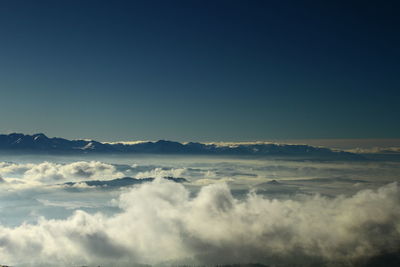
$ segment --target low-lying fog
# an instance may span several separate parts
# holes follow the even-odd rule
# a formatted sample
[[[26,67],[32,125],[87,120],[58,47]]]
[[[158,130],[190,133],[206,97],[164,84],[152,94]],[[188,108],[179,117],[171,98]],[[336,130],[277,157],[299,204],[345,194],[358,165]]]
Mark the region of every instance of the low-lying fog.
[[[54,156],[36,155],[0,155],[0,263],[16,266],[79,266],[83,265],[130,266],[134,264],[173,265],[207,265],[245,263],[261,263],[273,266],[354,266],[370,264],[378,259],[391,260],[400,250],[400,196],[399,192],[400,162],[379,160],[357,161],[310,161],[263,158],[207,157],[203,156],[111,155]],[[119,179],[124,177],[142,178],[158,178],[153,181],[129,186],[90,186],[83,181]],[[188,182],[180,183],[163,179],[163,177],[185,178]]]

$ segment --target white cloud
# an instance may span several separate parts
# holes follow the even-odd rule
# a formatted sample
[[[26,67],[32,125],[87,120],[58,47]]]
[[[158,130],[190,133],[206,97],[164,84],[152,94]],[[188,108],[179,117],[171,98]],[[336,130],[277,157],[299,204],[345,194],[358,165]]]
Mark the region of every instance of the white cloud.
[[[38,202],[45,206],[62,207],[68,209],[87,208],[96,208],[100,207],[100,204],[91,202],[91,203],[79,201],[52,201],[44,199],[37,199]]]
[[[32,168],[36,165],[35,164],[26,163],[28,164],[21,164],[6,162],[0,162],[0,173],[3,175],[11,174],[14,175],[18,175],[22,174],[31,168]]]
[[[155,168],[149,171],[139,172],[135,177],[139,179],[146,178],[158,178],[171,177],[180,178],[184,176],[187,172],[187,168],[177,168],[167,169],[159,168]]]
[[[96,264],[118,266],[131,266],[132,262],[153,264],[167,262],[207,264],[251,262],[262,262],[268,264],[307,266],[312,262],[316,262],[320,266],[329,261],[333,267],[335,263],[349,266],[357,261],[385,252],[392,252],[400,246],[400,198],[399,185],[392,183],[375,191],[369,190],[362,191],[351,197],[340,196],[333,199],[316,196],[304,197],[300,200],[271,200],[252,193],[245,200],[238,200],[233,197],[226,184],[216,184],[203,187],[195,198],[191,198],[188,190],[182,185],[157,178],[153,183],[145,184],[121,194],[117,202],[122,211],[118,215],[90,214],[79,210],[67,220],[51,220],[41,219],[37,225],[24,224],[16,228],[0,227],[0,259],[6,264],[23,266],[22,260],[34,266],[45,263],[55,266],[68,266],[88,264]]]
[[[202,178],[204,179],[199,179],[193,182],[193,184],[200,185],[205,185],[217,183],[226,183],[233,182],[236,180],[232,178]]]
[[[355,148],[346,150],[346,151],[354,153],[369,154],[379,153],[384,154],[396,154],[400,153],[400,147],[373,147],[371,148]]]
[[[9,176],[19,178],[23,178],[24,180],[46,182],[54,182],[68,180],[93,179],[110,179],[124,177],[123,173],[116,170],[115,166],[97,161],[80,161],[67,164],[63,164],[48,162],[47,161],[42,163],[36,164],[29,163],[25,164],[21,164],[2,162],[0,164],[0,174],[4,176]]]

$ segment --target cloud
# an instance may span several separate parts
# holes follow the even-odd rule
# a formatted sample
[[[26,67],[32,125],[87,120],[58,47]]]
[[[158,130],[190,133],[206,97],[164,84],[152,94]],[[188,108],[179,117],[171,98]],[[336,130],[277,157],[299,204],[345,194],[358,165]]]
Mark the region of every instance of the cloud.
[[[154,182],[136,187],[125,192],[115,201],[121,210],[117,215],[109,216],[101,213],[91,214],[77,210],[74,215],[64,220],[49,220],[41,218],[36,225],[24,224],[14,228],[0,227],[0,259],[6,264],[22,266],[25,259],[27,265],[71,266],[75,265],[92,264],[119,266],[129,266],[133,263],[168,263],[211,264],[260,262],[271,265],[290,266],[309,266],[312,262],[318,266],[331,265],[351,266],[383,253],[396,253],[400,247],[400,196],[399,187],[395,182],[375,190],[364,190],[350,197],[341,196],[334,198],[327,198],[319,196],[304,196],[296,200],[272,200],[251,192],[245,199],[239,200],[233,197],[227,185],[222,183],[202,187],[197,196],[191,197],[189,191],[182,185],[157,178]]]
[[[375,154],[373,153],[382,154],[399,154],[400,152],[400,147],[398,146],[394,147],[381,147],[363,148],[355,148],[346,150],[346,151],[354,153],[369,154]]]
[[[29,164],[31,163],[24,164],[20,164],[8,162],[0,162],[0,172],[2,175],[9,174],[13,174],[18,175],[22,174],[31,168],[32,168],[36,165],[34,164]]]
[[[99,203],[90,203],[79,201],[52,201],[44,199],[37,199],[38,202],[45,206],[60,207],[68,209],[87,208],[97,208],[101,206],[101,204]]]
[[[236,181],[232,178],[205,178],[203,179],[199,179],[197,180],[192,184],[197,185],[206,185],[216,183],[227,183]]]
[[[67,180],[92,179],[106,179],[119,178],[124,176],[123,173],[116,170],[115,166],[97,161],[80,161],[67,164],[63,164],[48,162],[48,161],[37,164],[28,163],[26,164],[22,164],[2,162],[0,164],[0,174],[4,176],[9,176],[18,178],[22,178],[26,181],[49,182],[55,182]]]
[[[178,178],[182,177],[187,173],[187,169],[185,168],[173,168],[169,169],[159,168],[154,168],[154,169],[147,171],[137,173],[135,177],[139,179],[146,178],[156,178],[173,177]]]

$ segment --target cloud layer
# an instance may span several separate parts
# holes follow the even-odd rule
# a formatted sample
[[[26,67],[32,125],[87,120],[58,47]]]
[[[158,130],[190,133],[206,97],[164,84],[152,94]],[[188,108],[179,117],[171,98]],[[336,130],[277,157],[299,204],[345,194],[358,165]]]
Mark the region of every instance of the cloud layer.
[[[364,190],[350,197],[341,196],[331,199],[318,196],[312,196],[289,200],[271,200],[251,192],[245,199],[239,200],[233,197],[227,185],[222,183],[203,187],[195,197],[190,197],[189,191],[180,184],[157,179],[154,182],[133,188],[123,194],[114,202],[121,208],[121,212],[111,217],[101,213],[89,214],[83,211],[77,211],[66,220],[54,220],[40,219],[36,225],[24,224],[14,228],[0,227],[0,259],[6,264],[24,266],[24,258],[27,266],[49,265],[66,266],[89,264],[97,264],[117,266],[129,266],[133,263],[208,264],[259,262],[272,265],[291,266],[295,263],[299,266],[310,266],[312,262],[318,266],[329,265],[353,266],[381,253],[398,252],[400,247],[400,197],[399,186],[395,183],[389,184],[374,191]]]
[[[4,177],[13,177],[22,178],[26,181],[49,182],[62,182],[66,180],[93,179],[93,178],[100,179],[109,179],[122,177],[123,173],[117,171],[114,165],[109,164],[97,161],[79,161],[67,164],[61,164],[46,161],[38,164],[29,163],[23,164],[4,162],[0,162],[0,174]]]

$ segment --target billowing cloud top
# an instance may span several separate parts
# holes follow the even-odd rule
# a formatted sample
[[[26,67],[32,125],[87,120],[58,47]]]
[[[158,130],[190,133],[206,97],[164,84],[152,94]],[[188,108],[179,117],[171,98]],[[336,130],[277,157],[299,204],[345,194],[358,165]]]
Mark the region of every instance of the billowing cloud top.
[[[0,162],[0,263],[15,266],[131,266],[136,263],[163,265],[208,265],[258,262],[271,266],[335,266],[364,266],[390,255],[397,257],[400,244],[400,188],[394,181],[399,181],[399,164],[391,161],[366,162],[362,161],[333,161],[273,160],[262,158],[213,157],[125,156],[112,157],[112,164],[100,161],[108,158],[96,156],[79,157],[88,160],[71,162],[72,157],[44,157],[35,159],[33,163],[26,163],[26,158],[6,157],[15,162]],[[128,179],[136,181],[122,186],[102,186],[112,181],[124,181]],[[161,177],[187,177],[186,183],[180,184],[166,180]]]
[[[7,177],[5,181],[16,182],[16,183],[25,184],[33,183],[37,184],[46,183],[53,183],[86,179],[106,179],[123,177],[123,173],[116,170],[115,166],[110,164],[104,163],[97,161],[80,161],[67,164],[54,163],[46,161],[38,164],[28,163],[22,163],[0,162],[0,175]]]
[[[36,225],[26,224],[14,228],[0,227],[0,257],[3,261],[20,266],[31,265],[68,266],[90,264],[129,266],[133,263],[196,264],[217,264],[258,262],[288,266],[308,266],[311,261],[320,266],[328,263],[332,266],[339,265],[356,265],[382,253],[396,252],[400,244],[400,194],[398,185],[394,183],[383,187],[375,191],[369,190],[362,191],[351,197],[339,197],[332,199],[316,196],[295,200],[270,200],[251,192],[244,200],[235,199],[226,184],[206,185],[193,199],[183,185],[163,180],[155,180],[154,182],[133,188],[119,197],[117,203],[121,209],[120,213],[114,216],[108,216],[102,213],[90,214],[83,211],[77,211],[66,220],[52,220],[40,219]]]

